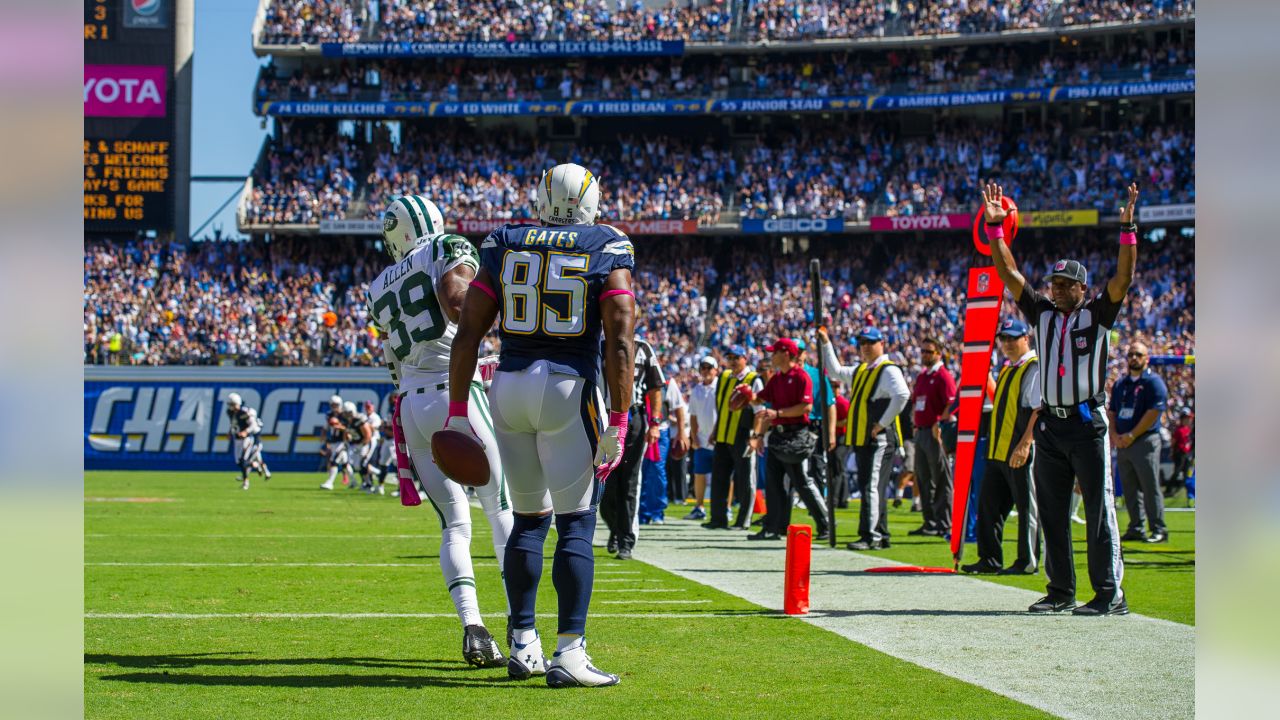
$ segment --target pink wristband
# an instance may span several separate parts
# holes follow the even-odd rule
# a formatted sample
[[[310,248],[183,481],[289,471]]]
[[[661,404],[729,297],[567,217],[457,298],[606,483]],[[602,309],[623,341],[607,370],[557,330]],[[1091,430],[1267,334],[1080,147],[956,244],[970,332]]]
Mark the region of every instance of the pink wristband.
[[[469,406],[468,401],[454,402],[454,401],[449,402],[448,415],[449,418],[456,417],[461,417],[465,418],[469,417]]]
[[[1137,238],[1136,233],[1130,232],[1120,232],[1119,243],[1121,245],[1137,245]]]
[[[613,289],[603,292],[600,296],[600,300],[604,300],[606,298],[617,295],[628,295],[634,298],[634,294],[631,290],[618,288],[620,289]]]
[[[617,412],[610,411],[608,415],[608,422],[609,426],[627,427],[628,423],[629,416],[627,411]]]
[[[984,227],[985,233],[988,240],[1002,239],[1004,236],[1003,224],[997,225],[986,224]]]
[[[474,287],[480,290],[486,294],[496,303],[499,302],[495,291],[486,284],[478,280],[474,280],[470,283],[470,287]]]

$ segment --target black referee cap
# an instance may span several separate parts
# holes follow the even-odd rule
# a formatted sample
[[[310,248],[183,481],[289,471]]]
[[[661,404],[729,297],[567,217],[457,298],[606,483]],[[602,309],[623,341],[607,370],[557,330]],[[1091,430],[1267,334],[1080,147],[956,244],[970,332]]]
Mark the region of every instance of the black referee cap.
[[[1054,263],[1052,272],[1047,276],[1050,278],[1061,277],[1088,285],[1088,273],[1085,267],[1077,261],[1066,259],[1061,259]]]

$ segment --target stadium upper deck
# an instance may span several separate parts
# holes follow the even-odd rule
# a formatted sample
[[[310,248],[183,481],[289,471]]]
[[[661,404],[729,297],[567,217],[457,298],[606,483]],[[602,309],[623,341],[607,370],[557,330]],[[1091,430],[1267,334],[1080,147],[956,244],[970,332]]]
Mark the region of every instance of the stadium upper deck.
[[[1185,20],[1194,17],[1194,0],[1082,0],[1065,4],[1046,0],[994,0],[988,3],[940,2],[885,2],[881,0],[827,0],[820,2],[785,0],[671,0],[666,3],[635,0],[586,0],[577,3],[540,0],[382,0],[374,5],[356,0],[263,0],[255,26],[255,47],[261,54],[306,51],[321,43],[583,41],[683,40],[692,45],[738,44],[923,37],[988,34],[1012,31],[1059,31],[1103,25]]]

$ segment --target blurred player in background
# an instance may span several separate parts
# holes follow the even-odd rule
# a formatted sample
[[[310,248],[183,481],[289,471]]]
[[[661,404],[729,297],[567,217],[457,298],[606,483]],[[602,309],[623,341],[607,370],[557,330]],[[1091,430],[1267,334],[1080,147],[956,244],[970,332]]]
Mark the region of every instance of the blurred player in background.
[[[365,463],[365,468],[361,475],[366,478],[363,487],[367,492],[385,494],[385,490],[383,486],[383,475],[379,461],[379,455],[382,443],[382,431],[383,421],[376,411],[374,403],[367,400],[363,405],[363,413],[370,430],[370,442],[372,446],[368,453],[368,459]]]
[[[385,483],[387,477],[397,477],[397,469],[394,444],[393,423],[389,420],[380,423],[379,436],[379,449],[375,463],[377,470],[378,494],[386,494]],[[392,489],[391,497],[399,497],[398,485]]]
[[[375,445],[373,430],[366,415],[360,412],[354,402],[348,401],[343,404],[343,421],[347,431],[348,459],[348,469],[354,473],[350,489],[362,488],[367,489],[372,486],[369,474],[369,465]],[[361,476],[361,485],[355,485],[354,474]]]
[[[349,476],[346,470],[348,466],[348,452],[346,438],[346,427],[343,421],[343,402],[340,396],[332,395],[329,402],[329,408],[324,429],[324,439],[321,450],[328,473],[326,481],[321,485],[321,489],[332,490],[338,472],[343,471],[343,485],[349,484]]]
[[[505,225],[492,232],[481,246],[482,267],[467,294],[452,360],[448,429],[474,434],[474,413],[468,411],[468,398],[481,400],[465,381],[475,370],[479,345],[500,314],[501,353],[492,386],[494,427],[505,467],[509,469],[515,520],[508,551],[505,580],[512,611],[513,639],[507,672],[514,680],[545,673],[549,687],[617,685],[619,677],[596,669],[587,655],[584,635],[594,576],[593,538],[602,483],[622,457],[628,428],[628,409],[633,393],[635,299],[631,288],[635,249],[625,234],[609,225],[595,225],[601,193],[596,178],[582,166],[564,163],[546,172],[538,183],[536,209],[542,225]],[[553,513],[558,535],[551,572],[559,603],[558,646],[548,666],[535,625],[535,606],[545,544]],[[601,360],[610,409],[607,428],[601,434]]]
[[[261,443],[259,437],[262,426],[255,409],[246,407],[238,393],[229,393],[227,400],[227,413],[230,423],[231,444],[234,458],[239,467],[243,490],[248,490],[250,485],[248,475],[251,470],[258,472],[265,479],[270,479],[271,473],[261,455]]]
[[[398,413],[391,421],[402,425],[410,464],[439,517],[442,529],[440,560],[444,580],[464,628],[463,657],[470,664],[480,667],[500,667],[507,662],[480,616],[470,546],[472,533],[470,506],[463,487],[447,479],[432,460],[429,436],[446,422],[449,406],[447,391],[450,375],[450,355],[463,298],[478,267],[476,250],[464,237],[443,233],[444,219],[432,201],[417,195],[398,198],[384,214],[384,244],[395,263],[384,270],[369,286],[369,313],[385,338],[384,356],[401,399]],[[491,528],[494,551],[502,570],[512,519],[506,481],[492,433],[487,404],[474,366],[459,381],[478,400],[471,409],[488,452],[490,479],[476,494]]]

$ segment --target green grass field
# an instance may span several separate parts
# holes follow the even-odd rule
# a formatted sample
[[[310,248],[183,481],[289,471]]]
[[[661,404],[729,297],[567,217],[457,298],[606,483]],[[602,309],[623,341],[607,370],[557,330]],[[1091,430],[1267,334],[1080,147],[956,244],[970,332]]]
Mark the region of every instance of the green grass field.
[[[850,717],[952,718],[959,717],[1045,717],[1045,713],[981,688],[864,647],[849,640],[638,562],[619,562],[601,554],[588,634],[591,652],[602,668],[622,674],[617,688],[552,692],[538,680],[513,684],[502,670],[474,670],[460,660],[461,631],[436,563],[440,527],[428,506],[404,509],[395,500],[347,490],[320,492],[318,475],[281,475],[244,493],[228,474],[90,472],[85,474],[85,713],[90,718],[420,718],[509,714],[523,701],[532,713],[601,717]],[[1176,513],[1169,516],[1174,541],[1167,547],[1129,549],[1126,585],[1135,611],[1187,623],[1194,620],[1194,514]],[[502,589],[484,518],[477,510],[473,545],[481,605],[496,635],[503,629]],[[943,542],[905,537],[918,517],[894,513],[895,546],[884,555],[908,563],[946,564]],[[548,560],[539,607],[543,638],[554,637],[554,601]],[[994,581],[1035,588],[1042,578],[999,578]],[[665,591],[679,592],[682,604],[662,603]],[[424,617],[375,617],[390,613],[420,614]]]

